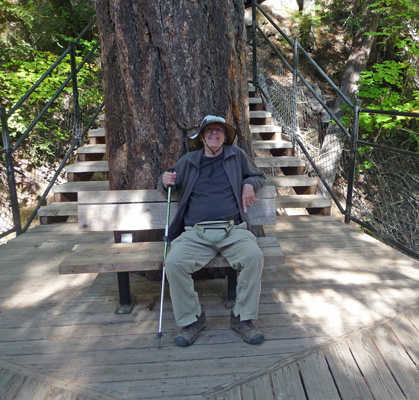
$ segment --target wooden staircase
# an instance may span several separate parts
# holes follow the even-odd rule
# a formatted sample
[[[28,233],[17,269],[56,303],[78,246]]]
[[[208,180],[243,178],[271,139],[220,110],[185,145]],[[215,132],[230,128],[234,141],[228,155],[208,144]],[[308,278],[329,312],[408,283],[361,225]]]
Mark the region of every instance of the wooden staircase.
[[[249,87],[250,127],[253,139],[252,144],[255,155],[254,160],[257,166],[267,174],[266,184],[276,186],[278,194],[276,201],[278,211],[283,210],[284,213],[293,215],[300,214],[313,214],[330,215],[331,207],[331,200],[317,194],[317,178],[305,175],[305,161],[293,156],[292,143],[282,139],[282,128],[272,124],[272,113],[263,110],[263,103],[261,98],[256,96],[255,87]]]
[[[77,149],[77,156],[78,162],[70,165],[65,168],[68,182],[59,185],[53,186],[52,191],[54,195],[54,201],[46,206],[38,209],[38,216],[41,224],[48,224],[56,222],[63,222],[77,219],[77,204],[78,192],[83,191],[88,191],[109,190],[108,172],[109,170],[108,163],[106,159],[106,151],[104,121],[104,116],[99,116],[100,128],[88,131],[88,137],[89,143]]]
[[[263,103],[261,98],[256,96],[253,88],[249,86],[250,129],[254,139],[252,143],[255,154],[255,164],[267,173],[267,180],[266,184],[276,186],[278,194],[276,201],[278,211],[284,210],[288,214],[297,214],[288,210],[301,210],[297,213],[321,214],[330,215],[331,201],[316,193],[318,179],[304,175],[305,162],[293,156],[292,144],[281,137],[282,128],[272,124],[272,114],[263,110]],[[53,187],[54,201],[48,205],[39,209],[38,214],[41,224],[46,224],[77,219],[77,199],[79,191],[90,191],[109,190],[108,174],[109,170],[106,154],[104,119],[101,115],[100,120],[100,128],[89,131],[88,135],[89,143],[77,149],[78,162],[67,166],[65,170],[68,182]]]

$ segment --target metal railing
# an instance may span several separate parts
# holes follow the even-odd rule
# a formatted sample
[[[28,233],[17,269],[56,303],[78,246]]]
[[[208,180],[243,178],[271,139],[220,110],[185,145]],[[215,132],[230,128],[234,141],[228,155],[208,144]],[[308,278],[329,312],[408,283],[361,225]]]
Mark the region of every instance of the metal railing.
[[[7,180],[9,191],[10,201],[13,217],[13,228],[4,232],[0,232],[0,238],[13,233],[20,234],[24,232],[28,229],[42,204],[45,200],[61,171],[75,149],[80,146],[85,135],[97,118],[104,105],[104,101],[99,105],[90,120],[83,129],[81,121],[79,96],[78,75],[89,59],[91,59],[100,45],[99,40],[97,40],[83,60],[77,66],[76,47],[80,41],[93,26],[97,22],[95,17],[75,40],[70,42],[68,47],[62,54],[17,103],[8,110],[3,106],[0,107],[0,118],[1,122],[4,147],[0,149],[0,154],[4,154],[6,167]],[[21,223],[20,210],[15,175],[15,162],[13,154],[20,148],[25,139],[27,139],[47,111],[52,108],[57,99],[67,87],[71,81],[72,85],[72,90],[74,122],[74,138],[67,152],[32,213],[23,227]],[[65,59],[69,54],[70,60],[71,72],[47,103],[39,113],[20,136],[16,143],[12,144],[10,137],[8,120],[13,116],[40,86]]]
[[[265,99],[269,102],[268,96],[259,82],[259,73],[257,51],[259,46],[258,37],[262,38],[278,58],[280,62],[293,76],[293,102],[297,103],[297,83],[299,79],[323,108],[342,133],[343,137],[350,141],[346,202],[344,208],[340,202],[318,167],[297,133],[298,127],[294,129],[292,125],[290,134],[293,144],[297,144],[340,211],[345,217],[345,223],[354,222],[376,235],[388,243],[398,248],[411,256],[419,259],[419,253],[416,247],[408,246],[377,229],[377,224],[373,225],[366,220],[362,220],[353,215],[352,211],[353,207],[354,183],[357,155],[360,147],[367,146],[410,157],[414,160],[419,160],[419,154],[409,151],[358,139],[360,113],[379,114],[419,118],[419,113],[401,112],[363,108],[360,107],[360,99],[355,99],[353,103],[345,96],[315,61],[311,57],[299,43],[298,38],[291,40],[256,1],[252,0],[252,41],[253,51],[252,62],[253,84]],[[300,71],[298,59],[301,54],[309,63],[331,87],[340,98],[345,105],[352,113],[352,128],[348,130],[317,92],[310,84]],[[286,59],[282,52],[275,46],[257,23],[257,13],[260,13],[281,36],[292,50],[294,59],[292,65]],[[419,217],[412,215],[413,219],[418,218],[414,224],[419,222]],[[297,114],[297,107],[295,107],[295,114]],[[299,116],[295,115],[296,122]]]

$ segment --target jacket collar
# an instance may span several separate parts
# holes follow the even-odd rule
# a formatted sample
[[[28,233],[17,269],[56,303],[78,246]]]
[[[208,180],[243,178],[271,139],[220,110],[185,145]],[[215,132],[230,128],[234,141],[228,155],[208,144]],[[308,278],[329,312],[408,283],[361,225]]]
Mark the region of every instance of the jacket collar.
[[[204,153],[204,148],[202,148],[198,150],[193,152],[192,153],[189,159],[189,163],[190,161],[194,166],[199,167],[200,162],[202,157]],[[225,159],[235,155],[234,148],[233,150],[233,145],[225,145],[224,148],[224,155]]]

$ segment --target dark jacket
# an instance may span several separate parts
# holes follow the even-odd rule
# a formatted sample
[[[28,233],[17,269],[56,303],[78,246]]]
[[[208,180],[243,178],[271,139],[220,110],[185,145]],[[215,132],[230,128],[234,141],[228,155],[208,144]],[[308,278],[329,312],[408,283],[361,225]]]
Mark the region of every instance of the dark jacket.
[[[242,188],[244,184],[251,184],[255,191],[263,186],[266,178],[264,173],[259,170],[251,158],[241,149],[235,146],[225,145],[224,150],[224,167],[230,182],[239,207],[242,220],[246,222],[250,230],[250,224],[248,216],[243,210],[241,197],[242,193]],[[173,240],[184,231],[184,217],[187,207],[189,198],[199,174],[200,161],[205,149],[201,149],[196,151],[185,154],[174,167],[176,174],[176,182],[172,190],[179,192],[178,211],[171,223],[169,229],[169,239]],[[160,176],[158,182],[158,189],[162,192],[167,192],[162,182],[162,176]]]

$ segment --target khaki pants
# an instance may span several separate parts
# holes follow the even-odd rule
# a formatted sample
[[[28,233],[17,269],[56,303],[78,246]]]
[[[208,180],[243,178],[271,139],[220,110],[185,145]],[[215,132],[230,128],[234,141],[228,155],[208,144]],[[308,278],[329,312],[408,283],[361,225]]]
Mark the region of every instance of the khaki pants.
[[[260,286],[263,263],[263,256],[254,235],[246,229],[246,222],[234,227],[222,241],[215,243],[209,242],[198,235],[197,230],[192,227],[186,227],[184,233],[172,242],[171,249],[165,261],[166,272],[170,287],[170,293],[177,325],[182,327],[191,324],[197,320],[196,316],[202,314],[198,296],[194,289],[194,284],[191,274],[199,270],[219,253],[224,256],[235,270],[240,271],[238,278],[236,300],[234,310],[235,316],[240,315],[241,320],[257,319],[260,293]]]

